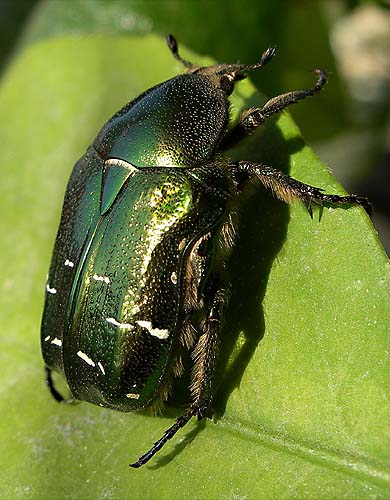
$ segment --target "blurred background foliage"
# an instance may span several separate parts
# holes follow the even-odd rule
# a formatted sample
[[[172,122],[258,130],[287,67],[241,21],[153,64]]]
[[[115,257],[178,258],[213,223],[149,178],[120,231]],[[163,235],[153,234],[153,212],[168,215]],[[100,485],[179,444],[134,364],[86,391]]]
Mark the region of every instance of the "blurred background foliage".
[[[221,62],[240,61],[249,63],[258,60],[261,50],[270,45],[277,45],[278,52],[271,69],[250,76],[260,91],[269,96],[295,88],[304,88],[312,82],[312,76],[306,71],[318,66],[326,68],[331,74],[330,83],[319,98],[290,109],[307,142],[329,167],[348,192],[368,196],[374,206],[374,223],[388,254],[390,249],[390,143],[389,139],[390,41],[389,1],[337,0],[315,1],[304,0],[263,2],[244,0],[237,9],[237,3],[232,1],[194,1],[171,0],[153,1],[113,0],[0,0],[0,72],[4,71],[20,47],[42,38],[59,36],[64,34],[107,33],[139,34],[152,32],[164,35],[172,31],[172,24],[179,41],[198,53],[208,55]],[[213,29],[215,25],[227,27],[215,36]],[[198,26],[196,30],[187,29],[189,25]]]

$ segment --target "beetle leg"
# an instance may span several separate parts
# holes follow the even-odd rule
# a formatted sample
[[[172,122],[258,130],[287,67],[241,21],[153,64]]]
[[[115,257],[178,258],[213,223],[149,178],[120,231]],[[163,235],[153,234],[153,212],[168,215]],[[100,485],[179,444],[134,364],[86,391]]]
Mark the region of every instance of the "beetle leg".
[[[260,108],[253,107],[243,111],[238,123],[226,134],[222,144],[222,149],[228,149],[250,134],[270,117],[277,113],[307,97],[312,96],[319,92],[327,82],[327,76],[325,71],[320,69],[315,69],[314,71],[318,77],[316,84],[312,87],[307,89],[292,91],[278,95],[270,99]]]
[[[354,195],[342,196],[324,193],[322,189],[303,183],[270,166],[244,161],[238,161],[232,165],[239,172],[246,172],[252,180],[258,180],[267,188],[271,189],[276,196],[284,202],[289,203],[296,198],[300,199],[306,206],[311,218],[313,217],[312,212],[312,203],[322,206],[326,204],[340,206],[356,204],[362,206],[370,216],[372,212],[372,207],[367,198]]]
[[[196,414],[196,411],[191,407],[185,414],[178,418],[172,426],[164,432],[163,436],[156,442],[154,444],[152,448],[138,459],[135,463],[129,465],[131,466],[129,467],[138,468],[147,463],[166,443],[169,440],[183,427],[187,424],[190,419]]]
[[[192,376],[193,380],[191,390],[194,400],[187,412],[178,418],[172,426],[164,432],[163,436],[156,442],[150,450],[143,455],[134,463],[129,465],[134,468],[138,468],[145,464],[183,427],[184,427],[193,416],[197,416],[199,420],[210,416],[212,408],[212,402],[215,374],[215,364],[217,356],[218,346],[218,337],[222,312],[226,299],[226,295],[223,290],[219,289],[214,294],[211,299],[208,313],[204,324],[202,333],[193,352],[194,368]]]
[[[195,347],[192,355],[194,362],[194,366],[192,376],[191,390],[193,397],[193,402],[192,406],[195,410],[199,421],[206,417],[211,417],[213,396],[215,383],[215,367],[218,354],[219,342],[219,335],[221,324],[221,319],[226,300],[226,292],[219,287],[212,296],[205,321],[203,326],[202,333]]]
[[[58,392],[54,386],[53,380],[52,377],[52,371],[49,367],[45,367],[45,381],[49,389],[51,394],[53,397],[57,402],[61,402],[65,401],[65,398]]]

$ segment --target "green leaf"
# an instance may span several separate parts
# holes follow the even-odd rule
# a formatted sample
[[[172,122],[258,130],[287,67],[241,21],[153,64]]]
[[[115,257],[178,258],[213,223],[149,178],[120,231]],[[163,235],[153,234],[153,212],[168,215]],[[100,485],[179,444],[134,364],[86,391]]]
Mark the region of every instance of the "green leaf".
[[[317,211],[312,221],[299,203],[288,208],[258,188],[243,203],[240,232],[231,267],[234,288],[223,334],[220,374],[221,385],[215,402],[219,416],[216,423],[191,421],[147,466],[133,471],[127,465],[148,449],[182,410],[168,409],[161,418],[141,413],[120,414],[84,403],[62,406],[53,401],[44,385],[39,343],[39,324],[43,305],[44,285],[67,179],[75,160],[82,155],[105,120],[130,99],[152,85],[177,73],[183,68],[170,55],[161,36],[63,36],[26,46],[8,70],[0,89],[2,191],[0,297],[1,422],[0,497],[24,499],[75,498],[190,499],[243,498],[387,498],[390,492],[388,434],[389,410],[387,402],[390,312],[388,307],[390,279],[389,264],[367,215],[360,209],[324,209],[320,222]],[[232,156],[271,163],[299,179],[333,192],[343,192],[302,139],[288,115],[284,114],[233,152]],[[241,82],[234,109],[263,101],[249,82]],[[195,61],[202,61],[183,48],[183,55]]]

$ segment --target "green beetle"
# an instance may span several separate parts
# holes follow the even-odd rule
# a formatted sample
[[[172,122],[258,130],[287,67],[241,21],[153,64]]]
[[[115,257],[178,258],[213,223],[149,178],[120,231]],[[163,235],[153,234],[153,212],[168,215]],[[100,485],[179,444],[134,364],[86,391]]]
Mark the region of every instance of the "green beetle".
[[[222,317],[227,298],[228,286],[223,269],[234,241],[231,214],[239,202],[246,179],[260,181],[286,203],[297,197],[305,203],[311,216],[311,204],[361,204],[369,212],[370,206],[366,199],[355,196],[327,195],[268,166],[247,161],[230,162],[221,153],[254,130],[269,117],[298,101],[319,91],[327,81],[325,72],[317,69],[318,81],[312,88],[276,96],[261,107],[244,111],[237,124],[230,126],[228,97],[233,92],[235,83],[244,78],[247,71],[259,69],[270,61],[276,51],[271,47],[264,52],[259,63],[251,65],[235,64],[198,67],[180,57],[175,39],[168,35],[168,45],[174,56],[184,64],[186,72],[148,90],[114,115],[103,127],[93,144],[76,164],[68,184],[48,278],[41,333],[41,342],[49,389],[57,401],[64,400],[52,382],[52,370],[59,372],[67,381],[74,398],[121,411],[130,411],[159,405],[167,399],[173,378],[182,375],[182,354],[190,349],[193,362],[191,389],[192,401],[188,409],[132,467],[143,466],[193,415],[200,419],[211,416],[213,409],[214,375]]]

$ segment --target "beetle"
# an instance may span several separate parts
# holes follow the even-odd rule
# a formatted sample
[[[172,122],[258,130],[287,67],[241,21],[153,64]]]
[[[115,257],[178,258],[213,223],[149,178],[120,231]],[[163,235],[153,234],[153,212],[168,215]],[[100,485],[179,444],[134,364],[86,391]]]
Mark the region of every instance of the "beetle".
[[[194,416],[200,419],[212,417],[215,373],[220,331],[229,289],[224,267],[234,242],[234,228],[230,215],[238,205],[246,183],[260,182],[281,200],[288,203],[297,197],[305,204],[312,218],[312,205],[361,205],[370,213],[370,203],[363,197],[333,195],[294,179],[270,166],[245,160],[230,161],[223,153],[257,128],[269,118],[294,103],[320,92],[327,80],[325,71],[316,69],[317,82],[309,89],[288,92],[269,99],[262,107],[246,109],[235,124],[230,124],[229,99],[237,82],[245,78],[247,73],[264,67],[275,54],[275,48],[268,48],[256,64],[219,64],[203,67],[194,65],[180,56],[176,40],[170,34],[166,41],[174,57],[185,66],[185,73],[152,87],[118,111],[103,127],[92,144],[74,167],[66,191],[60,223],[47,282],[41,333],[41,343],[48,387],[56,401],[65,400],[53,385],[52,370],[60,373],[66,380],[74,398],[119,411],[130,411],[151,407],[158,408],[167,398],[174,378],[183,374],[182,355],[190,350],[193,364],[191,379],[191,402],[188,408],[150,449],[130,466],[141,467]]]

